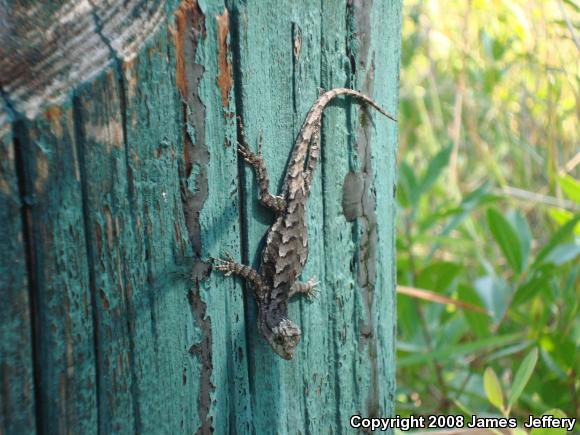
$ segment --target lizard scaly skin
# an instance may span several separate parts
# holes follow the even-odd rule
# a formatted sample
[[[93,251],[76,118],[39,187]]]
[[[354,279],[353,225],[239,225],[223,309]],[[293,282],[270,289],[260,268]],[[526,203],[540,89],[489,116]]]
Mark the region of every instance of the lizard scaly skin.
[[[308,244],[305,208],[309,194],[315,168],[320,155],[320,137],[322,113],[326,105],[337,96],[348,95],[363,103],[371,106],[393,121],[397,120],[387,113],[375,102],[359,92],[345,88],[337,88],[323,93],[310,110],[299,133],[285,177],[282,194],[278,197],[269,193],[269,181],[266,168],[260,150],[257,155],[250,151],[244,139],[238,150],[241,155],[254,169],[259,187],[259,198],[262,204],[272,210],[276,215],[276,220],[268,231],[259,271],[238,263],[232,259],[218,260],[215,269],[222,272],[227,276],[234,274],[245,279],[252,287],[258,307],[258,329],[277,354],[285,359],[291,359],[301,338],[301,329],[287,317],[289,299],[296,294],[300,293],[312,298],[316,293],[316,282],[311,279],[306,284],[297,281],[305,265],[308,255]]]

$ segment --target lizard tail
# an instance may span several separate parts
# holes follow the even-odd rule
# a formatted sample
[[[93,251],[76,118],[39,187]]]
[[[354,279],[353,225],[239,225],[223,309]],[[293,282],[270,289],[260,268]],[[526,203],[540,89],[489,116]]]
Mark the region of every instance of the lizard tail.
[[[320,155],[319,144],[322,113],[324,109],[334,98],[344,95],[350,96],[364,104],[369,105],[391,120],[397,122],[396,118],[388,113],[373,100],[358,91],[346,88],[335,88],[322,94],[314,104],[307,115],[293,149],[292,157],[289,164],[284,184],[285,188],[283,194],[284,196],[288,193],[292,199],[295,195],[294,189],[301,186],[295,187],[291,186],[291,180],[297,177],[298,173],[303,173],[305,178],[304,185],[306,193],[309,189],[315,167]]]
[[[337,96],[346,95],[350,96],[371,106],[388,118],[396,122],[398,121],[394,116],[388,113],[373,100],[361,93],[357,91],[351,89],[345,88],[336,88],[326,92],[320,96],[318,100],[313,107],[313,109],[318,109],[319,113],[321,113],[325,106],[332,100]]]

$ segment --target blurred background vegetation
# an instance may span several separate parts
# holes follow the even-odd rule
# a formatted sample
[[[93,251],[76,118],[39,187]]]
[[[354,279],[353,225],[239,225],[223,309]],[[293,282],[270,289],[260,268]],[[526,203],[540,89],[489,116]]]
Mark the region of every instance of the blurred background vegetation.
[[[398,201],[398,414],[508,415],[521,418],[559,409],[572,418],[580,415],[580,366],[579,362],[580,328],[580,88],[580,1],[576,0],[405,0],[402,53]]]

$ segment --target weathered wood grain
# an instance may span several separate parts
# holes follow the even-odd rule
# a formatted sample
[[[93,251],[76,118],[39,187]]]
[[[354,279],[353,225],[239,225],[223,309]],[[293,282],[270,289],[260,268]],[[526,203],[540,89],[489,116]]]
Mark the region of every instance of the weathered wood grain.
[[[252,146],[262,137],[273,190],[279,189],[290,151],[305,115],[318,95],[318,88],[351,87],[370,95],[391,113],[396,113],[401,2],[392,0],[330,2],[293,1],[189,0],[164,2],[93,0],[76,2],[5,2],[0,7],[9,24],[0,30],[0,89],[11,119],[0,109],[0,169],[2,272],[0,287],[7,296],[1,304],[1,433],[235,433],[347,433],[350,414],[387,415],[392,412],[394,385],[394,199],[396,126],[375,114],[365,114],[349,101],[339,100],[326,110],[321,163],[307,208],[311,252],[303,277],[317,276],[321,284],[317,300],[293,302],[289,313],[303,329],[303,339],[293,362],[281,361],[256,332],[255,303],[239,281],[211,272],[210,258],[229,254],[257,266],[262,239],[273,217],[257,203],[253,174],[241,165],[236,154],[237,116],[243,116],[245,133]]]
[[[30,275],[35,320],[35,350],[38,399],[36,405],[39,416],[38,424],[48,433],[65,433],[70,428],[86,433],[96,433],[97,409],[93,320],[82,204],[81,184],[72,104],[68,101],[59,106],[48,107],[35,121],[23,120],[17,122],[15,128],[16,145],[21,153],[24,211],[29,239]]]
[[[170,34],[166,30],[151,36],[135,59],[122,65],[123,101],[129,207],[136,240],[130,246],[134,248],[125,258],[131,289],[132,312],[129,317],[131,331],[136,337],[133,350],[135,393],[134,402],[137,413],[137,432],[150,433],[194,433],[194,404],[176,398],[191,397],[196,389],[188,380],[192,367],[188,351],[193,339],[192,328],[193,321],[187,301],[188,283],[187,276],[177,276],[176,261],[183,261],[187,248],[180,188],[179,165],[181,161],[183,144],[180,126],[180,102],[175,84],[173,62],[169,62]]]
[[[99,411],[99,430],[103,433],[127,433],[137,429],[135,403],[136,375],[139,371],[135,358],[135,343],[138,339],[130,332],[137,311],[134,308],[134,294],[140,294],[140,288],[135,289],[132,275],[140,275],[139,283],[146,280],[141,257],[132,258],[131,254],[140,248],[139,224],[134,221],[130,201],[129,184],[121,100],[122,96],[118,76],[110,70],[102,76],[96,78],[91,86],[80,89],[74,101],[75,121],[79,143],[80,169],[83,188],[84,221],[88,252],[88,261],[93,308],[95,315],[97,392]],[[150,330],[145,323],[138,337],[146,336]]]
[[[127,87],[126,110],[129,163],[134,182],[134,210],[142,215],[149,287],[157,344],[145,351],[158,365],[157,382],[144,398],[143,405],[152,407],[156,396],[161,420],[150,419],[150,426],[142,428],[150,434],[159,429],[159,421],[163,421],[162,431],[169,433],[207,433],[212,427],[217,433],[239,432],[246,419],[242,409],[235,411],[244,402],[246,381],[236,386],[232,381],[246,378],[245,358],[236,350],[245,348],[245,337],[238,334],[244,330],[243,306],[239,301],[242,287],[234,282],[225,286],[209,278],[208,258],[229,246],[239,250],[238,212],[235,177],[229,189],[224,182],[210,183],[237,168],[235,148],[231,145],[235,124],[226,107],[222,107],[222,89],[215,83],[220,73],[218,57],[221,49],[218,35],[219,17],[225,10],[222,2],[198,6],[192,1],[181,5],[170,28],[152,40],[135,62],[124,66]],[[192,256],[185,276],[177,276],[176,263],[185,263],[184,256]],[[228,417],[238,414],[238,421]]]
[[[392,411],[394,388],[393,378],[394,282],[393,186],[397,127],[373,115],[374,125],[346,100],[327,109],[322,147],[323,161],[308,206],[311,255],[303,276],[317,275],[321,282],[321,294],[313,304],[302,302],[293,304],[289,314],[303,327],[303,339],[295,359],[289,363],[278,360],[259,337],[253,324],[255,315],[250,304],[250,373],[254,380],[252,394],[256,431],[261,432],[329,432],[329,426],[340,432],[348,429],[348,419],[352,414],[383,415]],[[352,87],[370,95],[392,113],[396,113],[400,3],[390,1],[356,2],[287,3],[250,1],[236,3],[239,34],[239,98],[248,138],[253,144],[263,134],[265,156],[274,190],[279,189],[288,155],[305,114],[318,95],[318,88]],[[257,266],[261,238],[273,217],[257,203],[251,171],[245,170],[247,251],[248,261]],[[361,211],[348,219],[342,205],[344,196],[353,197],[353,190]],[[351,186],[350,178],[361,180],[360,186]],[[277,34],[276,38],[263,38],[269,34]]]
[[[249,387],[243,294],[241,283],[216,274],[209,275],[207,260],[211,257],[220,257],[225,251],[234,254],[241,252],[239,219],[240,213],[237,172],[236,114],[233,98],[233,88],[230,17],[223,1],[214,0],[201,3],[184,12],[194,30],[178,27],[177,37],[184,37],[182,50],[177,49],[177,64],[183,62],[184,68],[178,71],[177,83],[181,83],[180,92],[184,101],[185,126],[183,130],[184,150],[184,169],[187,187],[184,206],[186,225],[194,256],[193,285],[190,289],[190,308],[199,329],[191,350],[196,366],[199,365],[199,375],[192,373],[192,382],[197,382],[198,391],[195,403],[201,420],[198,430],[204,434],[213,429],[217,433],[252,433],[252,412]]]
[[[0,323],[1,327],[0,354],[0,434],[36,434],[35,413],[35,390],[33,373],[32,322],[30,311],[29,284],[27,273],[25,238],[21,210],[22,206],[17,175],[17,162],[10,119],[4,106],[0,105],[0,284]]]
[[[214,5],[207,13],[190,2],[179,8],[170,27],[151,38],[134,60],[120,64],[118,68],[83,92],[78,104],[82,126],[84,174],[93,174],[104,168],[96,179],[86,179],[90,245],[94,249],[100,358],[99,363],[100,414],[101,430],[125,432],[133,427],[140,433],[191,433],[199,430],[204,433],[212,427],[226,431],[248,429],[247,380],[243,311],[239,284],[227,282],[228,289],[207,282],[209,254],[218,255],[224,242],[235,249],[239,232],[236,223],[239,212],[228,191],[219,184],[208,186],[209,171],[213,171],[212,180],[225,173],[235,173],[237,166],[234,146],[224,146],[233,141],[235,125],[221,100],[222,90],[213,84],[219,74],[217,56],[201,57],[195,50],[219,52],[219,15],[224,13],[223,4]],[[184,272],[175,264],[194,254],[193,274]],[[111,370],[109,362],[120,359],[128,369]],[[191,27],[200,33],[192,41]],[[213,154],[216,163],[210,167],[208,162]],[[212,407],[212,394],[219,398]],[[232,385],[232,378],[241,382]]]
[[[307,1],[276,6],[274,1],[266,5],[262,2],[249,2],[245,5],[240,4],[237,17],[239,36],[239,68],[237,72],[241,84],[240,97],[246,136],[253,146],[263,137],[263,149],[271,180],[271,190],[279,191],[288,157],[305,115],[317,97],[320,84],[320,37],[321,15],[320,6]],[[329,318],[328,305],[331,297],[324,287],[315,303],[302,302],[291,304],[289,315],[300,324],[303,331],[303,339],[292,362],[281,361],[258,334],[255,322],[255,312],[253,300],[248,303],[249,319],[250,371],[253,382],[252,396],[255,428],[258,433],[307,433],[311,431],[325,433],[334,422],[335,389],[332,374],[331,332],[326,326]],[[244,260],[258,267],[262,238],[274,217],[257,202],[257,188],[251,170],[245,169],[246,217],[245,227],[248,243]],[[312,191],[313,201],[309,202],[310,259],[303,274],[306,278],[315,275],[322,281],[324,272],[320,267],[323,262],[321,236],[322,232],[320,182],[316,181]],[[265,38],[275,30],[280,32],[279,38]]]
[[[325,284],[334,294],[333,316],[335,321],[332,328],[336,350],[335,370],[338,395],[336,403],[337,418],[344,423],[355,413],[372,416],[387,415],[393,411],[394,385],[394,348],[384,350],[388,343],[394,343],[395,314],[394,307],[394,205],[396,126],[376,113],[362,112],[346,101],[343,107],[327,110],[326,125],[344,125],[346,130],[327,128],[322,134],[322,167],[324,208],[325,268],[327,276]],[[322,2],[326,12],[322,26],[325,58],[322,81],[324,87],[330,88],[344,84],[371,96],[391,113],[396,113],[398,81],[400,3],[391,1],[348,2],[346,9],[332,8],[332,2]],[[355,213],[349,213],[345,203],[359,203]],[[339,166],[344,177],[335,176]]]
[[[0,4],[0,14],[3,18],[0,28],[0,87],[16,111],[25,114],[30,120],[39,115],[44,106],[63,103],[74,88],[83,82],[92,80],[116,58],[128,61],[135,57],[144,42],[165,20],[164,2],[151,2],[144,0],[128,0],[122,1],[92,0],[51,2],[11,0]]]

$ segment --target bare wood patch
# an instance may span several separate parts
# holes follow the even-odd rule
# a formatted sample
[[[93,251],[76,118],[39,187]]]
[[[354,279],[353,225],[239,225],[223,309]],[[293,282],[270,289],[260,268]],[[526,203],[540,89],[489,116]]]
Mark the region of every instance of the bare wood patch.
[[[221,92],[222,106],[227,109],[229,105],[229,94],[233,84],[232,71],[232,65],[228,58],[228,53],[227,40],[229,32],[229,14],[227,8],[224,8],[224,14],[216,16],[218,36],[218,60],[219,74],[217,78],[218,87],[220,88]]]

